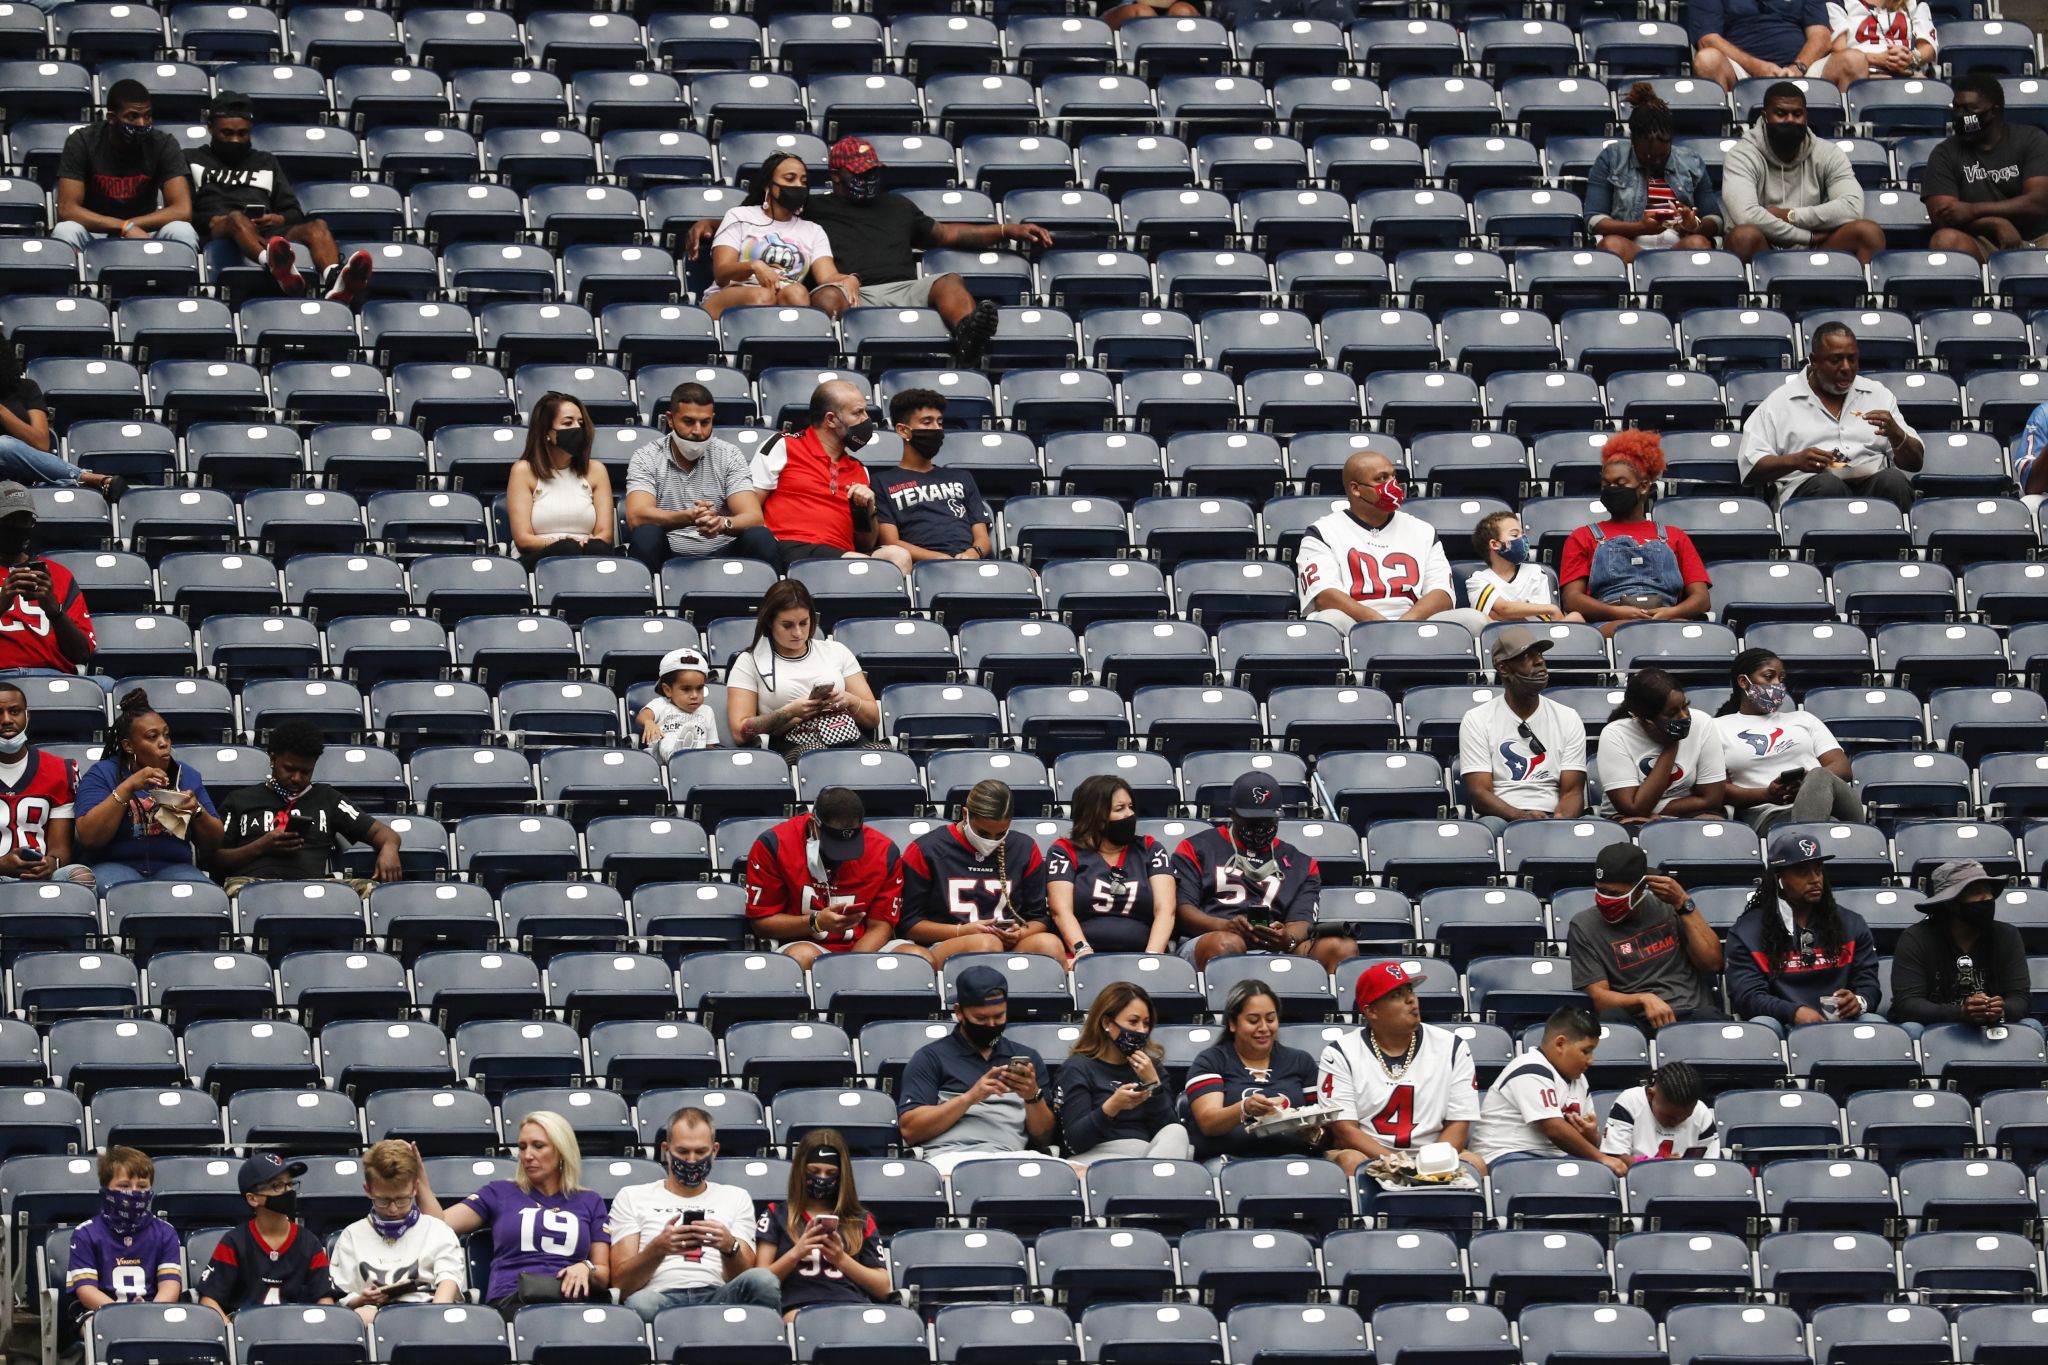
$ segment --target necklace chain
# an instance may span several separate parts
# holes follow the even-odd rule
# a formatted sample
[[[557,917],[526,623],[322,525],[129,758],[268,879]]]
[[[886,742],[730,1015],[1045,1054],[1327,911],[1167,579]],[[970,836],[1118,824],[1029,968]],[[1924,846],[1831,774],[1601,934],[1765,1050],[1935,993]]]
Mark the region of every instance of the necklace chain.
[[[1371,1051],[1390,1079],[1399,1079],[1416,1059],[1422,1034],[1420,1027],[1416,1028],[1406,1049],[1397,1063],[1380,1047],[1369,1026],[1365,1031]]]

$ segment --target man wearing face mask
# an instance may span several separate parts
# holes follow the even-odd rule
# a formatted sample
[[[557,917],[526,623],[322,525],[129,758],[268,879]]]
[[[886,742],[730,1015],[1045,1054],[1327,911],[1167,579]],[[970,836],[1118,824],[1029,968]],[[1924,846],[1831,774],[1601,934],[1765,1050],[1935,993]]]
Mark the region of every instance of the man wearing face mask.
[[[817,558],[860,558],[872,554],[878,539],[874,494],[866,467],[857,455],[873,439],[877,424],[860,389],[844,380],[829,380],[816,387],[809,404],[809,426],[802,434],[779,434],[764,444],[751,463],[749,479],[762,503],[767,527],[777,542],[779,563],[784,572],[794,563]]]
[[[908,575],[916,562],[952,559],[986,559],[992,554],[988,511],[970,472],[935,467],[946,439],[945,400],[937,391],[919,388],[900,391],[891,400],[890,417],[905,447],[898,467],[883,474],[877,497],[880,545],[875,557],[888,559]]]
[[[244,1160],[237,1183],[254,1214],[248,1222],[231,1227],[218,1243],[198,1285],[200,1303],[227,1318],[247,1307],[289,1304],[332,1304],[335,1300],[328,1259],[320,1240],[299,1223],[296,1178],[309,1169],[304,1161],[284,1162],[277,1154],[265,1152]]]
[[[626,485],[625,514],[630,533],[629,553],[658,574],[668,557],[736,557],[778,563],[775,538],[766,528],[760,498],[751,483],[748,460],[734,445],[714,436],[715,398],[704,385],[687,380],[671,391],[667,432],[638,447],[630,457]]]
[[[1399,510],[1407,495],[1390,460],[1378,451],[1359,451],[1348,457],[1343,474],[1347,506],[1318,519],[1305,534],[1296,558],[1302,614],[1347,634],[1356,623],[1430,619],[1462,625],[1477,638],[1488,622],[1480,612],[1453,607],[1452,578],[1447,557],[1432,525]]]
[[[763,832],[750,850],[745,876],[749,932],[782,943],[780,951],[807,969],[823,955],[848,952],[881,952],[899,921],[904,873],[897,848],[887,836],[865,825],[863,804],[857,791],[835,786],[820,793],[811,814],[800,814]],[[898,949],[923,957],[917,948]]]
[[[1951,134],[1929,154],[1920,192],[1935,231],[1930,238],[1931,250],[1961,252],[1985,262],[1992,252],[2048,244],[2048,134],[2028,123],[2011,124],[2006,120],[2004,90],[1996,75],[1976,71],[1953,80]]]
[[[1674,878],[1651,871],[1645,853],[1633,843],[1619,842],[1603,847],[1595,862],[1594,904],[1573,917],[1567,934],[1574,989],[1586,991],[1593,1010],[1603,1022],[1629,1023],[1650,1034],[1672,1022],[1725,1019],[1713,981],[1725,962],[1721,942]]]
[[[1872,933],[1859,913],[1836,904],[1823,867],[1831,858],[1818,839],[1797,826],[1778,830],[1768,842],[1767,873],[1725,939],[1728,996],[1736,1014],[1784,1033],[1790,1027],[1876,1016],[1881,997],[1878,955]]]
[[[71,881],[91,888],[96,882],[89,866],[70,863],[75,825],[76,769],[74,763],[32,745],[29,734],[29,710],[25,693],[15,685],[0,680],[0,814],[6,817],[0,840],[0,881]]]
[[[1555,642],[1521,626],[1503,629],[1492,642],[1491,655],[1502,694],[1469,710],[1459,724],[1461,779],[1470,809],[1497,829],[1520,819],[1574,818],[1584,811],[1586,748],[1584,724],[1576,712],[1542,696],[1549,680],[1546,655]]]
[[[1341,963],[1357,955],[1357,942],[1345,937],[1309,937],[1322,887],[1317,861],[1278,837],[1282,804],[1277,783],[1265,773],[1249,772],[1236,779],[1229,796],[1225,826],[1206,828],[1182,841],[1174,855],[1178,927],[1184,938],[1178,954],[1200,970],[1216,957],[1250,952],[1309,956],[1333,973]]]
[[[922,1158],[946,1176],[963,1161],[1028,1156],[1031,1142],[1049,1140],[1056,1123],[1049,1072],[1041,1056],[1031,1047],[1005,1037],[1007,1021],[1007,978],[993,967],[975,965],[960,972],[952,987],[956,1029],[918,1050],[910,1059],[899,1087],[899,1128],[905,1144],[922,1148]]]
[[[1984,1026],[2020,1024],[2041,1033],[2041,1023],[2031,1018],[2031,980],[2025,943],[2016,927],[1996,918],[1998,903],[2008,879],[1990,874],[1978,861],[1965,859],[1942,863],[1930,875],[1928,896],[1916,905],[1926,918],[1904,930],[1894,950],[1892,1018],[1912,1031],[1944,1022]]]
[[[1745,483],[1776,493],[1780,503],[1807,497],[1863,497],[1883,499],[1908,512],[1915,496],[1911,477],[1923,467],[1924,444],[1900,413],[1898,399],[1887,387],[1860,374],[1860,349],[1852,329],[1839,322],[1825,322],[1813,330],[1807,368],[1788,377],[1745,420],[1737,458]]]
[[[64,143],[58,169],[56,219],[50,235],[79,252],[94,238],[159,239],[198,249],[201,242],[192,225],[192,188],[186,157],[174,137],[155,128],[153,102],[149,90],[137,80],[121,79],[108,89],[106,117],[72,131]]]
[[[0,564],[7,576],[0,588],[0,672],[21,670],[70,676],[90,661],[96,646],[89,610],[83,592],[67,568],[31,553],[37,520],[33,497],[22,484],[0,481]]]
[[[360,810],[332,786],[313,779],[326,744],[323,735],[312,721],[294,718],[278,723],[267,738],[272,775],[264,783],[238,790],[221,804],[223,832],[215,863],[216,872],[226,874],[224,887],[231,896],[250,883],[261,880],[321,881],[333,875],[333,860],[343,843],[366,843],[375,850],[374,879],[351,880],[358,894],[366,895],[377,885],[403,879],[400,838],[391,827]]]
[[[1886,245],[1881,227],[1862,217],[1865,197],[1846,155],[1837,144],[1808,132],[1806,91],[1792,81],[1778,81],[1768,88],[1757,120],[1727,153],[1723,171],[1722,200],[1729,228],[1725,248],[1747,262],[1767,249],[1809,249],[1850,252],[1865,264]]]
[[[625,1304],[651,1323],[664,1308],[709,1305],[759,1306],[780,1311],[782,1283],[766,1270],[753,1268],[757,1226],[751,1196],[743,1189],[709,1180],[719,1149],[711,1116],[702,1109],[686,1107],[672,1112],[663,1130],[664,1180],[623,1188],[612,1202],[607,1220],[617,1287]]]

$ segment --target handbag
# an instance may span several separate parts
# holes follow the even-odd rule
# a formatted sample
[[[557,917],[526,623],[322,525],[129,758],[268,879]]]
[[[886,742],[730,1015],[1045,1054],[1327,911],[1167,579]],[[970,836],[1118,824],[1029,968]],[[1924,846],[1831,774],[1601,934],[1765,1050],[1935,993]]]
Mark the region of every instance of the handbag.
[[[560,1303],[565,1301],[560,1280],[557,1276],[541,1273],[524,1272],[518,1275],[515,1296],[522,1304]]]
[[[832,713],[810,717],[792,726],[780,737],[779,746],[785,754],[799,755],[817,749],[844,748],[860,744],[866,737],[866,733],[855,719],[843,713]]]

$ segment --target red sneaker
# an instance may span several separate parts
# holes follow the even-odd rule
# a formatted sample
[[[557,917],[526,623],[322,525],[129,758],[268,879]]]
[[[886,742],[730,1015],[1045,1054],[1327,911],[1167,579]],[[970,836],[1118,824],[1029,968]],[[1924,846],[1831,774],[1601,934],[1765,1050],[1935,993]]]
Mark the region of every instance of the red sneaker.
[[[283,235],[271,237],[266,246],[262,262],[282,293],[296,295],[305,293],[305,281],[296,269],[291,245]]]
[[[366,290],[373,270],[373,259],[367,251],[359,250],[352,254],[341,267],[326,295],[326,299],[352,306],[357,304]]]

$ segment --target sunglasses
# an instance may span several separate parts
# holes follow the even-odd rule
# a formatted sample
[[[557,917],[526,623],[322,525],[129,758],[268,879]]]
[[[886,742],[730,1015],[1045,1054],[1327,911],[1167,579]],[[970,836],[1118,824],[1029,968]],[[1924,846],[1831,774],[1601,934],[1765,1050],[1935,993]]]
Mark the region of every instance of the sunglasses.
[[[1517,729],[1518,736],[1528,743],[1533,757],[1539,759],[1546,756],[1547,750],[1540,740],[1533,732],[1527,722],[1519,723]]]

